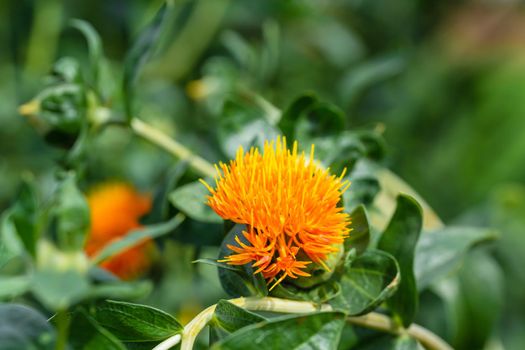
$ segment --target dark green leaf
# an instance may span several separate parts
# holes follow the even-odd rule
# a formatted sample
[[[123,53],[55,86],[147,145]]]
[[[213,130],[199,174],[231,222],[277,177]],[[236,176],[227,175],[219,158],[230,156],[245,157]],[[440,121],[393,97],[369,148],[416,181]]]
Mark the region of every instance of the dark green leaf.
[[[418,292],[414,272],[414,260],[415,250],[422,227],[422,209],[415,199],[406,195],[399,195],[397,199],[397,204],[396,209],[386,229],[383,233],[378,244],[378,248],[391,254],[396,258],[399,264],[401,277],[401,282],[396,293],[386,301],[389,307],[401,320],[404,327],[408,327],[413,321],[417,311],[418,305]]]
[[[432,290],[444,300],[444,308],[446,312],[446,324],[455,325],[448,328],[453,348],[464,349],[470,348],[481,349],[485,348],[497,321],[500,317],[504,303],[504,277],[503,272],[494,259],[486,251],[479,249],[467,255],[457,275],[450,276],[433,285]]]
[[[209,194],[209,192],[203,184],[198,181],[196,181],[177,188],[169,194],[169,198],[172,204],[178,209],[191,218],[198,221],[213,223],[222,223],[222,218],[217,215],[206,203],[206,199]]]
[[[265,321],[245,327],[217,343],[211,348],[215,350],[223,349],[226,350],[233,350],[237,349],[248,350],[276,349],[327,350],[333,350],[337,349],[342,330],[345,323],[345,314],[338,312],[321,312],[315,314],[296,316],[287,316]]]
[[[495,231],[483,228],[465,227],[447,227],[443,229],[422,234],[416,249],[415,262],[415,274],[418,287],[421,291],[435,281],[439,280],[458,268],[466,252],[473,246],[479,243],[496,239],[497,235]]]
[[[109,300],[97,304],[91,313],[98,323],[108,330],[122,341],[133,342],[154,341],[163,340],[169,337],[182,332],[183,328],[177,320],[165,312],[149,306]]]
[[[14,225],[10,216],[9,211],[6,211],[0,218],[0,269],[10,261],[16,257],[22,256],[24,251],[24,246],[22,242],[17,234],[16,229]]]
[[[264,117],[264,110],[256,104],[238,99],[230,99],[225,103],[217,132],[217,136],[222,149],[227,156],[231,158],[235,157],[237,151],[240,145],[246,150],[253,146],[263,147],[265,141],[275,139],[280,133],[278,129],[272,125]]]
[[[5,350],[34,350],[32,349],[50,350],[55,348],[55,331],[42,314],[26,306],[15,304],[0,304],[0,349]]]
[[[304,111],[299,117],[295,125],[295,139],[296,139],[302,142],[312,142],[315,137],[326,137],[328,134],[334,136],[339,134],[344,130],[345,124],[345,119],[344,112],[334,105],[322,102],[319,102]]]
[[[83,249],[87,233],[90,226],[90,217],[88,204],[82,192],[77,188],[75,175],[69,173],[61,184],[58,190],[56,206],[54,208],[54,213],[56,217],[57,225],[57,232],[58,246],[64,250],[79,250]]]
[[[364,314],[372,310],[392,295],[397,289],[400,282],[399,267],[396,260],[389,254],[385,252],[376,250],[368,250],[351,262],[350,268],[345,270],[340,282],[341,288],[341,293],[335,298],[330,301],[331,306],[344,311],[351,315],[355,315]]]
[[[93,264],[97,264],[134,246],[142,243],[146,239],[153,239],[172,232],[184,219],[184,215],[179,214],[167,222],[148,226],[140,229],[134,230],[129,233],[122,239],[108,245],[97,254],[92,260]]]
[[[218,271],[221,284],[224,290],[232,297],[247,296],[264,296],[268,295],[268,291],[265,279],[263,278],[261,273],[254,275],[253,272],[253,268],[248,264],[240,266],[241,270],[239,271],[233,271],[230,269],[219,268]],[[244,236],[242,235],[242,231],[247,229],[245,225],[236,224],[225,237],[221,245],[219,253],[219,260],[220,260],[234,252],[228,248],[227,245],[238,245],[235,241],[235,237],[238,236],[240,240],[246,243]]]
[[[266,320],[261,316],[236,306],[233,304],[225,300],[220,300],[217,304],[212,321],[211,321],[214,326],[223,328],[226,332],[234,332],[246,326]]]
[[[359,205],[350,213],[351,223],[351,231],[349,236],[344,243],[345,247],[345,251],[349,251],[351,248],[356,249],[356,253],[359,255],[363,253],[367,249],[370,239],[370,229],[367,216],[365,207],[363,205]]]
[[[302,113],[317,103],[318,100],[314,93],[309,92],[299,96],[286,108],[284,112],[278,125],[288,139],[293,140],[295,139],[295,123],[296,121]]]
[[[373,166],[369,161],[362,159],[357,162],[348,177],[346,178],[351,181],[351,186],[343,195],[344,207],[347,212],[353,211],[357,206],[362,205],[368,206],[372,203],[379,192],[381,188],[379,180],[376,178]]]
[[[370,87],[379,82],[399,74],[404,67],[404,61],[399,57],[393,56],[395,57],[383,57],[374,61],[368,61],[359,66],[353,68],[346,74],[343,77],[340,89],[342,92],[342,98],[347,105],[353,106],[358,100],[361,95]]]
[[[36,242],[38,238],[38,205],[34,186],[29,178],[24,178],[18,197],[17,201],[11,209],[10,213],[11,213],[10,217],[18,235],[29,253],[34,256],[36,252]],[[9,226],[5,228],[9,230]]]
[[[141,69],[148,60],[154,47],[155,47],[160,36],[162,27],[167,17],[169,4],[166,1],[159,10],[152,21],[144,28],[126,56],[124,64],[124,73],[123,86],[125,110],[129,122],[133,116],[133,105],[132,107],[134,85]]]
[[[75,312],[72,316],[69,338],[69,343],[74,350],[88,350],[92,349],[117,350],[125,350],[126,348],[116,337],[107,330],[99,325],[98,323],[83,310]]]

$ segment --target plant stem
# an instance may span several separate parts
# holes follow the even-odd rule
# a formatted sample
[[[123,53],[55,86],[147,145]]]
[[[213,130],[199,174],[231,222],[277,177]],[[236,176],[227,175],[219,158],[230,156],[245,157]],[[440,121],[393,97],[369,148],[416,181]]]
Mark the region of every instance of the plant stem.
[[[347,321],[353,324],[363,327],[386,332],[391,334],[398,335],[406,334],[416,339],[426,348],[430,350],[453,350],[446,342],[436,335],[424,328],[414,324],[407,329],[400,327],[387,316],[373,312],[362,316],[352,317],[348,317]],[[240,298],[228,300],[235,305],[253,311],[268,311],[273,312],[299,314],[313,312],[333,310],[331,306],[327,304],[320,305],[309,302],[288,300],[270,297],[263,298]],[[204,310],[185,326],[182,336],[178,335],[170,338],[156,346],[153,350],[167,350],[176,345],[182,339],[181,350],[192,350],[194,341],[200,332],[208,323],[211,319],[217,305],[212,305]]]
[[[55,317],[57,326],[57,339],[55,349],[58,350],[65,350],[67,346],[67,342],[69,330],[70,320],[65,309],[60,311],[58,311]]]
[[[201,157],[195,154],[187,148],[175,140],[171,138],[157,129],[139,119],[135,118],[131,121],[131,128],[135,133],[137,135],[162,148],[181,160],[188,161],[189,166],[204,177],[215,177],[216,171],[213,165]]]

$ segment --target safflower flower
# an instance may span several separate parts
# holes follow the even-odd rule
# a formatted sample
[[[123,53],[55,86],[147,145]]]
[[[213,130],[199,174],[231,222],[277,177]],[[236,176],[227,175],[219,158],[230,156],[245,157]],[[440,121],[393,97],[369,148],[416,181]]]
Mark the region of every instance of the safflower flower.
[[[345,170],[338,178],[314,162],[314,145],[312,145],[308,160],[303,152],[299,154],[297,141],[293,145],[292,150],[288,150],[285,137],[275,139],[275,142],[265,142],[262,155],[254,146],[246,154],[242,147],[238,149],[235,160],[216,165],[217,175],[214,188],[202,181],[210,193],[206,203],[223,219],[246,225],[246,230],[242,231],[243,241],[239,236],[235,237],[236,245],[226,245],[233,252],[220,261],[233,265],[253,264],[254,274],[262,273],[268,284],[273,281],[270,290],[287,278],[310,277],[306,267],[313,262],[329,270],[325,262],[329,254],[337,251],[349,233],[350,218],[338,204],[343,193],[350,185],[348,181],[343,181]]]
[[[122,238],[132,230],[140,227],[139,218],[151,210],[151,200],[150,196],[138,193],[133,187],[127,184],[118,182],[110,182],[98,186],[88,193],[87,198],[90,210],[91,227],[85,247],[86,252],[89,257],[94,256],[107,245]],[[134,279],[147,270],[151,263],[150,255],[153,249],[153,244],[151,240],[147,240],[142,243],[126,250],[102,262],[100,266],[124,280]]]

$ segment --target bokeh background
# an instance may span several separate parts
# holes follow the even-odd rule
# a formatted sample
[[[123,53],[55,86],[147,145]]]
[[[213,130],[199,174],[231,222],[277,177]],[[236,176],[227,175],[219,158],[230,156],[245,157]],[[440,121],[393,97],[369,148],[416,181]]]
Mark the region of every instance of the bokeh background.
[[[502,237],[490,248],[493,264],[476,267],[483,271],[496,269],[501,279],[494,280],[487,271],[486,285],[498,296],[486,311],[487,325],[473,330],[467,303],[477,295],[463,295],[461,305],[450,306],[456,323],[444,325],[457,348],[525,349],[525,274],[523,270],[525,251],[525,5],[518,0],[424,1],[420,0],[330,1],[313,0],[267,1],[202,0],[198,1],[177,1],[170,27],[141,78],[136,96],[140,115],[212,161],[226,158],[224,152],[213,147],[218,131],[208,126],[220,116],[220,105],[231,87],[240,85],[259,94],[279,108],[284,108],[298,95],[308,90],[344,109],[350,127],[371,126],[382,131],[388,146],[386,164],[416,189],[446,222],[497,227]],[[104,83],[108,91],[120,84],[120,70],[125,54],[139,30],[152,18],[163,1],[115,0],[63,1],[55,0],[3,0],[0,5],[0,210],[6,208],[15,197],[23,173],[32,172],[45,190],[60,151],[46,144],[26,119],[17,112],[18,106],[32,98],[41,88],[46,74],[57,57],[70,56],[87,63],[85,42],[78,32],[66,27],[67,19],[80,18],[91,23],[103,39],[106,58]],[[177,242],[166,242],[151,275],[158,285],[148,302],[187,318],[222,295],[213,269],[190,267],[189,262],[214,239],[211,232],[203,238],[182,236]],[[88,186],[110,180],[128,181],[143,191],[155,194],[173,171],[174,159],[120,129],[108,129],[98,138],[86,167]],[[476,332],[488,333],[488,343],[476,344]]]

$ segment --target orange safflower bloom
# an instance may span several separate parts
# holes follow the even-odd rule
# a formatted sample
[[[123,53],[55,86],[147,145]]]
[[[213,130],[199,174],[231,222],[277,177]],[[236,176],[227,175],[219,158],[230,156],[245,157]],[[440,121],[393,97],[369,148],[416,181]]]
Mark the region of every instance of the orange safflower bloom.
[[[107,245],[123,237],[129,232],[134,229],[140,228],[139,218],[151,210],[151,198],[147,195],[139,194],[132,186],[122,183],[115,182],[101,185],[88,194],[87,198],[90,209],[91,229],[86,243],[85,250],[88,256],[94,256]],[[146,241],[141,244],[131,248],[103,262],[100,266],[123,279],[134,279],[150,266],[149,251],[153,248],[152,241]]]
[[[338,177],[329,174],[329,170],[321,167],[314,162],[314,145],[307,160],[303,152],[298,154],[298,145],[295,141],[291,152],[287,147],[285,137],[270,143],[265,142],[262,155],[256,147],[245,153],[242,147],[237,151],[236,158],[228,164],[220,163],[217,167],[216,189],[203,182],[210,192],[207,204],[222,218],[241,224],[246,224],[247,228],[242,234],[245,240],[235,237],[236,245],[227,245],[234,253],[224,258],[224,262],[233,265],[241,265],[252,263],[256,273],[261,272],[268,282],[275,280],[271,290],[286,277],[311,276],[305,269],[313,262],[329,269],[324,262],[328,254],[337,251],[337,247],[349,233],[350,217],[338,206],[342,193],[349,187],[349,181],[342,181],[345,171]]]

